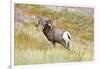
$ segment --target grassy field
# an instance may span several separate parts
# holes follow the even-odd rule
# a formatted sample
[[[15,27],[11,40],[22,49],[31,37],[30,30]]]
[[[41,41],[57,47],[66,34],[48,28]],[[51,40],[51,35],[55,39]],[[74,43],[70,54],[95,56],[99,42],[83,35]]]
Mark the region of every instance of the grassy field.
[[[90,61],[94,59],[94,27],[94,22],[93,13],[89,14],[88,11],[93,11],[93,9],[92,8],[88,8],[86,11],[87,8],[83,8],[81,12],[80,8],[74,8],[74,11],[70,10],[67,9],[69,8],[60,8],[60,10],[56,8],[56,12],[54,7],[48,6],[31,5],[25,4],[15,4],[15,16],[14,21],[15,19],[14,28],[14,49],[15,47],[14,54],[15,54],[14,57],[15,57],[14,61],[15,65],[35,64],[53,63],[71,62],[84,61]],[[42,32],[40,27],[35,27],[35,24],[37,21],[33,19],[32,21],[30,18],[32,16],[45,16],[50,18],[54,20],[54,24],[55,26],[68,31],[70,32],[72,36],[71,43],[70,51],[66,50],[68,49],[63,48],[63,46],[59,44],[56,44],[55,48],[46,38]],[[16,14],[17,13],[19,14]]]

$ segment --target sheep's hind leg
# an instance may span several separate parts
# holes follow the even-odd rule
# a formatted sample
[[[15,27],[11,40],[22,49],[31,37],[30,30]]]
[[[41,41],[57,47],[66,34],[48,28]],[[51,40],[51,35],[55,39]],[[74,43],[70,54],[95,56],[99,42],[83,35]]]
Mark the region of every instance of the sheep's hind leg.
[[[69,52],[70,50],[68,46],[69,45],[65,46],[67,45],[64,46]]]
[[[62,42],[63,47],[67,49],[69,52],[70,50],[67,44],[65,43],[67,42],[63,43]]]
[[[69,49],[69,44],[70,44],[68,41],[67,46]]]
[[[68,50],[69,51],[70,51],[69,47],[69,43],[66,43],[66,47]]]

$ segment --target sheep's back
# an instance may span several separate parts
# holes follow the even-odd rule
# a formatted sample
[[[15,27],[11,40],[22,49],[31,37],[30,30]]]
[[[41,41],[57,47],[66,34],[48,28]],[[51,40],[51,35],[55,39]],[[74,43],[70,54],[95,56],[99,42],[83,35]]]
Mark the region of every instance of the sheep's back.
[[[54,31],[55,29],[54,34],[54,40],[59,43],[60,41],[60,44],[63,40],[63,36],[64,32],[62,29],[55,28]]]

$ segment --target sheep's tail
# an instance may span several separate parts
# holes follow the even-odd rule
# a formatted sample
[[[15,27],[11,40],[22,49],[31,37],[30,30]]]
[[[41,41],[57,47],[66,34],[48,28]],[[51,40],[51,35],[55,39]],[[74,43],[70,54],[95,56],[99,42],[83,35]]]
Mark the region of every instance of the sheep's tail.
[[[71,39],[71,34],[70,33],[66,31],[67,34],[69,39]]]

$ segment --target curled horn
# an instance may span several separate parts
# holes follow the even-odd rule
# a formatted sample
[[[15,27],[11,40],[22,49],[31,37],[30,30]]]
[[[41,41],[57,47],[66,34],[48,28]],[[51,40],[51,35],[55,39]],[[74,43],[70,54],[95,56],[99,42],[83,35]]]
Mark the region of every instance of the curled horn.
[[[37,24],[34,25],[37,27],[38,27],[41,21],[40,18]]]
[[[53,26],[53,22],[50,18],[48,21],[48,24],[51,28],[52,30]]]
[[[37,27],[40,25],[41,21],[41,17],[39,16],[35,17],[39,20],[38,21],[35,25]]]

